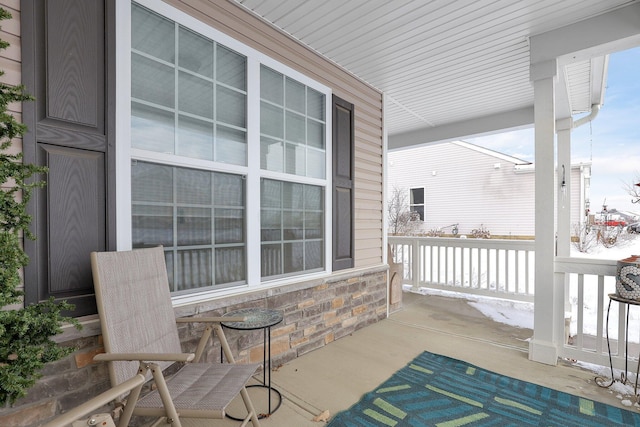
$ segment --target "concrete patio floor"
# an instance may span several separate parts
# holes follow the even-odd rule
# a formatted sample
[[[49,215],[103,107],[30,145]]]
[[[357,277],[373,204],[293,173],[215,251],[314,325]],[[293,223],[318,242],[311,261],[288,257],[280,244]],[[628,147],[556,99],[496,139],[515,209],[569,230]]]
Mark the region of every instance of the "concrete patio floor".
[[[439,296],[403,293],[403,308],[386,319],[303,356],[275,369],[271,384],[283,394],[282,406],[269,417],[261,420],[262,427],[300,427],[325,425],[323,421],[313,421],[314,417],[326,411],[332,416],[356,403],[363,394],[373,389],[425,350],[466,361],[480,367],[562,391],[621,407],[621,402],[614,392],[595,385],[594,373],[562,361],[555,367],[528,361],[528,340],[532,335],[532,330],[512,327],[490,320],[462,299]],[[182,420],[185,427],[199,427],[207,425],[232,426],[238,423],[229,421]],[[267,392],[254,387],[250,392],[259,412],[264,411]]]

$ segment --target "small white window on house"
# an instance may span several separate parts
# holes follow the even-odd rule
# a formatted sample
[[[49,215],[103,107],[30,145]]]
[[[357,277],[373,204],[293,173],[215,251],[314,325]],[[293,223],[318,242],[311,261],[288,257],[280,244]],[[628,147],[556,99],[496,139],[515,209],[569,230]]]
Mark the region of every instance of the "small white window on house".
[[[412,213],[414,213],[415,218],[412,217],[412,220],[418,220],[424,221],[425,205],[424,188],[411,188],[410,191],[410,206],[409,208]]]

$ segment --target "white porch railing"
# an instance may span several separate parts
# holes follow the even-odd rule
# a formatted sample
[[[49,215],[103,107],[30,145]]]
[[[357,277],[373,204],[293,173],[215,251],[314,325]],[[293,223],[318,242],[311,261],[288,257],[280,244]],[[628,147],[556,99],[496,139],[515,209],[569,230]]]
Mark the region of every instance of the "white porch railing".
[[[414,289],[426,288],[489,296],[510,300],[533,302],[535,290],[534,241],[389,236],[388,240],[394,255],[394,261],[404,265],[403,285],[409,284]],[[560,357],[578,360],[609,367],[609,353],[607,345],[606,317],[609,301],[608,294],[615,292],[616,261],[581,258],[556,258],[555,267],[556,283],[565,288],[564,300],[557,304],[556,319],[560,319],[555,327],[558,336],[563,338],[558,350]],[[625,350],[622,339],[625,333],[626,306],[612,302],[609,318],[609,340],[614,367],[620,369],[625,368]],[[640,306],[631,310],[629,333],[629,352],[628,369],[635,373],[638,357],[638,343],[640,339]]]
[[[514,300],[533,302],[534,288],[534,241],[518,240],[476,239],[429,237],[405,237],[389,236],[389,240],[396,262],[404,264],[404,284],[410,284],[416,290],[422,287],[504,298]]]
[[[616,261],[580,258],[563,258],[557,257],[555,263],[555,272],[560,283],[565,283],[565,315],[569,323],[570,337],[559,350],[559,356],[605,366],[609,366],[609,353],[607,341],[607,315],[609,304],[608,295],[615,292]],[[625,321],[627,314],[627,306],[613,301],[610,308],[608,326],[609,343],[614,368],[625,369]],[[632,307],[629,311],[629,357],[627,361],[629,371],[637,372],[638,344],[640,340],[640,307]],[[561,318],[562,313],[556,313],[556,318]]]

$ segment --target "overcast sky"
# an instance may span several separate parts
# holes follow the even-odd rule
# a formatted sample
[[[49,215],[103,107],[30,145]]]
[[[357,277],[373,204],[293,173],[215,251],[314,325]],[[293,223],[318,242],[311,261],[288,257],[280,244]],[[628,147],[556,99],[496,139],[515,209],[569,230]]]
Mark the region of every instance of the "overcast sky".
[[[625,186],[633,182],[640,182],[640,47],[629,50],[611,54],[604,103],[599,114],[591,124],[587,123],[572,132],[572,162],[592,161],[591,196],[591,212],[599,212],[605,199],[609,209],[614,208],[620,211],[632,211],[640,213],[640,203],[636,204],[631,203],[631,197],[625,192]],[[534,162],[534,138],[533,129],[528,129],[478,138],[465,139],[467,141],[528,161]]]

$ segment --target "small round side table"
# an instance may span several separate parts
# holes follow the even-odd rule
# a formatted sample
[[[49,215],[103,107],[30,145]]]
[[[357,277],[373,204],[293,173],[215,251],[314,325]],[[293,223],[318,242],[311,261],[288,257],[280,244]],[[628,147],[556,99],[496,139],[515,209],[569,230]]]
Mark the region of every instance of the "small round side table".
[[[609,300],[609,304],[607,309],[606,324],[607,345],[609,356],[609,360],[611,372],[611,380],[599,376],[595,378],[596,384],[602,387],[610,387],[616,380],[614,374],[610,341],[609,336],[609,316],[612,302],[614,301],[619,303],[621,307],[626,306],[626,313],[625,330],[624,343],[625,369],[623,373],[621,373],[620,382],[625,385],[628,381],[628,360],[629,356],[628,351],[629,317],[629,310],[631,306],[640,306],[640,301],[627,299],[620,296],[614,293],[608,294]],[[638,398],[638,375],[637,373],[634,388],[634,395]],[[640,359],[639,357],[637,371],[635,372],[640,373]],[[620,336],[617,341],[620,342]]]
[[[278,324],[283,321],[283,313],[277,310],[262,308],[245,308],[232,311],[225,314],[221,317],[245,317],[244,321],[221,322],[222,326],[234,330],[263,330],[263,373],[262,384],[256,384],[246,386],[248,387],[262,387],[268,389],[268,412],[263,414],[259,414],[260,419],[268,417],[279,408],[282,402],[282,397],[280,392],[271,386],[271,327]],[[272,410],[271,397],[272,390],[277,395],[278,399],[277,405]],[[227,415],[229,418],[241,421],[243,419],[234,417]]]

